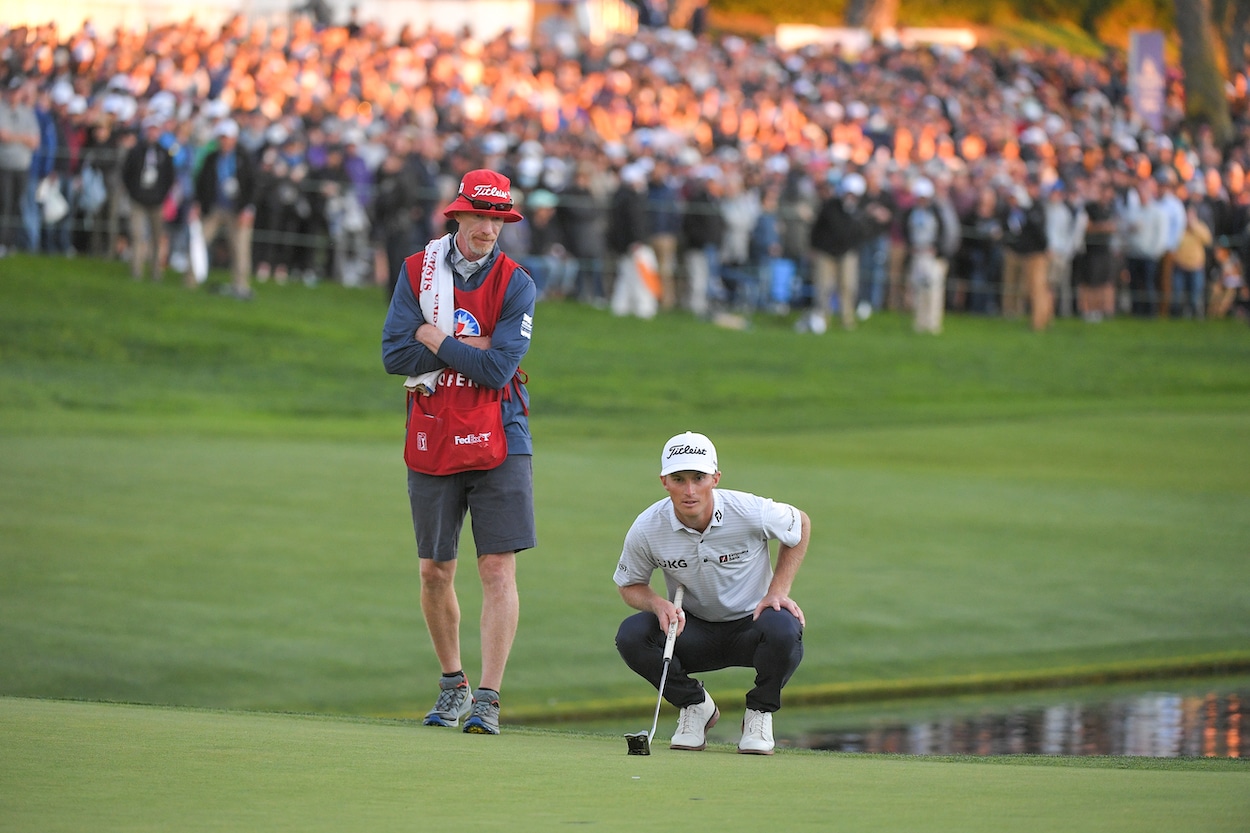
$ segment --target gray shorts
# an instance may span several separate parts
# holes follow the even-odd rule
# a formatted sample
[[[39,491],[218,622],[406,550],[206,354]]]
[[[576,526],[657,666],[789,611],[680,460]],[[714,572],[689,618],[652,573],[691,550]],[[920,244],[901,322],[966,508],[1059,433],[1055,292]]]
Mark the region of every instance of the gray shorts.
[[[443,561],[456,559],[466,512],[470,513],[472,529],[477,555],[516,552],[537,546],[533,502],[532,460],[531,455],[510,455],[499,467],[485,471],[473,471],[436,477],[408,470],[408,491],[419,557]]]

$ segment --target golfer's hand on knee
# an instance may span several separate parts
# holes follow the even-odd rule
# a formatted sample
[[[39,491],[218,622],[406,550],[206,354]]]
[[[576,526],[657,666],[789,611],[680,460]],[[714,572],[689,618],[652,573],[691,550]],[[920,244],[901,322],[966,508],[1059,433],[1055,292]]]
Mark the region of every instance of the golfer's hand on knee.
[[[757,620],[764,610],[770,608],[778,611],[785,609],[794,615],[801,625],[805,627],[805,618],[797,603],[786,595],[780,594],[769,594],[764,597],[757,606],[753,615],[753,620]]]

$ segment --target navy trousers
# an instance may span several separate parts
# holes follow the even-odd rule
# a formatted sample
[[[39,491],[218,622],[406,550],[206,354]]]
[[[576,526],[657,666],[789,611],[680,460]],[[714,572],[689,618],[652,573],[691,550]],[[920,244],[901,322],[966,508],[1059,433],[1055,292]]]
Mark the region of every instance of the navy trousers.
[[[733,667],[750,667],[756,670],[755,685],[746,695],[746,707],[771,713],[781,709],[781,691],[801,662],[803,654],[802,627],[796,617],[786,610],[777,611],[769,608],[754,622],[750,616],[735,621],[720,623],[705,621],[687,613],[685,628],[677,638],[663,697],[676,708],[700,704],[705,698],[702,684],[689,675]],[[658,689],[663,669],[663,650],[666,639],[655,614],[641,612],[627,618],[621,625],[616,636],[617,650],[628,666]]]

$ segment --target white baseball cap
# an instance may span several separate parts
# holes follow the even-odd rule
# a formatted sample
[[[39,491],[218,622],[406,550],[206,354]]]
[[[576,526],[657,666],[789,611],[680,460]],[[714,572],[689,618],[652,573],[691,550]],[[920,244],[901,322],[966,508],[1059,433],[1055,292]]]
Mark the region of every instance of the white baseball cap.
[[[840,189],[846,194],[861,196],[866,192],[866,181],[862,175],[858,173],[852,172],[843,177],[840,183]]]
[[[691,432],[686,432],[673,437],[665,444],[661,459],[661,476],[681,471],[696,471],[713,475],[719,470],[716,449],[710,439],[703,434]]]

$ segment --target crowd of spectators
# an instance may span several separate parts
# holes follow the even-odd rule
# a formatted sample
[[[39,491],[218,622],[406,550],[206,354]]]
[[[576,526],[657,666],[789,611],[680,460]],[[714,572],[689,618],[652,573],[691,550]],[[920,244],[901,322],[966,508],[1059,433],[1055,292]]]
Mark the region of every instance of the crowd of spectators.
[[[970,50],[877,43],[855,55],[829,44],[784,51],[772,43],[655,25],[597,44],[584,36],[568,3],[526,33],[508,32],[483,43],[466,32],[403,29],[389,37],[377,22],[330,26],[298,12],[279,24],[236,17],[213,29],[189,19],[140,31],[59,31],[55,25],[0,28],[0,249],[130,258],[136,279],[174,272],[193,288],[204,282],[210,262],[230,267],[229,292],[247,299],[254,281],[332,281],[393,290],[400,260],[444,227],[440,211],[465,171],[485,166],[508,174],[526,222],[509,225],[500,244],[532,272],[543,296],[607,305],[624,261],[645,245],[655,258],[657,306],[709,317],[810,307],[797,326],[823,332],[831,317],[849,329],[876,309],[915,310],[918,331],[940,332],[943,311],[1022,317],[1044,330],[1053,316],[1225,316],[1246,309],[1247,222],[1250,218],[1250,101],[1244,74],[1227,83],[1236,139],[1219,147],[1208,128],[1185,121],[1180,75],[1167,75],[1164,130],[1151,131],[1132,108],[1122,52],[1093,59],[1052,50]]]

